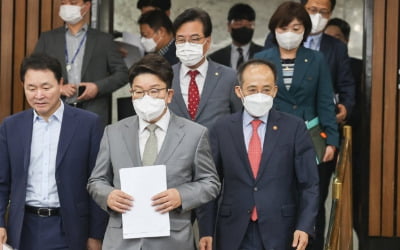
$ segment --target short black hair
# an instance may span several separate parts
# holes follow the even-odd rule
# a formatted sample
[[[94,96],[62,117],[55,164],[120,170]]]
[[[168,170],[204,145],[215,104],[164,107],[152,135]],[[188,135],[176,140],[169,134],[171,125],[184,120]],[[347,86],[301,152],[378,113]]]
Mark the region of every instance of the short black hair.
[[[336,0],[330,0],[331,6],[331,11],[330,9],[331,13],[334,9],[336,4]],[[300,0],[301,4],[305,5],[308,1],[309,0]]]
[[[138,0],[137,5],[137,9],[141,9],[148,6],[151,6],[164,11],[170,10],[171,6],[171,0]]]
[[[189,8],[184,11],[179,15],[176,18],[173,23],[174,32],[176,35],[176,31],[184,24],[188,22],[196,21],[200,21],[203,25],[203,32],[205,37],[207,37],[211,36],[212,30],[212,24],[211,19],[208,13],[205,11],[199,8]]]
[[[23,59],[20,69],[20,78],[22,82],[24,82],[26,73],[29,70],[50,70],[54,75],[58,82],[59,83],[60,83],[62,76],[62,68],[60,62],[55,58],[43,53],[35,53]]]
[[[243,82],[242,75],[246,68],[252,65],[264,65],[270,68],[273,73],[275,82],[277,78],[275,77],[277,76],[276,69],[275,65],[271,62],[265,60],[259,59],[251,59],[245,62],[246,63],[241,64],[237,71],[237,78],[240,86],[244,85],[243,84]]]
[[[229,10],[227,19],[229,22],[233,20],[240,20],[244,19],[250,21],[254,21],[256,17],[256,15],[255,11],[250,5],[242,3],[240,3],[233,5]]]
[[[305,9],[300,3],[289,1],[287,1],[278,6],[278,7],[272,16],[271,15],[270,21],[268,26],[271,32],[274,36],[274,41],[276,44],[275,33],[275,29],[280,27],[284,27],[286,26],[295,19],[296,19],[303,24],[304,28],[303,42],[306,40],[311,31],[312,27],[312,23],[310,17],[308,13]]]
[[[347,41],[349,40],[350,34],[351,29],[349,24],[344,20],[339,18],[332,18],[334,19],[330,19],[327,24],[326,27],[331,26],[336,26],[340,29],[344,36]]]
[[[168,89],[170,89],[172,85],[173,73],[172,67],[168,61],[162,56],[154,53],[151,53],[146,55],[140,60],[134,64],[132,66],[129,70],[129,82],[132,87],[133,81],[138,75],[148,73],[152,74],[156,76],[165,83]]]
[[[162,27],[166,29],[168,33],[173,33],[173,29],[171,20],[170,19],[165,13],[164,11],[158,10],[154,10],[145,13],[140,16],[138,20],[138,25],[147,24],[155,31],[156,31]]]

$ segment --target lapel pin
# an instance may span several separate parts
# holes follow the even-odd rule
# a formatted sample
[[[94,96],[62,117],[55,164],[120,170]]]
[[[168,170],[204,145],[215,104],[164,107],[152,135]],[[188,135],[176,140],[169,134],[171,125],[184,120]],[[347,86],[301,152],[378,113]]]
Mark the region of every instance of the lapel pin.
[[[218,76],[220,74],[217,72],[215,72],[215,76]]]
[[[306,62],[308,62],[308,59],[303,60]]]
[[[274,131],[278,130],[278,126],[275,126],[274,124],[273,129],[274,130],[276,130]]]

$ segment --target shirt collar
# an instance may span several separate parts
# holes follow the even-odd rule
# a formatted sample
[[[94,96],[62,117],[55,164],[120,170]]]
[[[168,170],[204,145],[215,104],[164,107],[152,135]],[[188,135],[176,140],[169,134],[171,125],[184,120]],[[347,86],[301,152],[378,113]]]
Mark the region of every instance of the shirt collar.
[[[269,112],[268,112],[263,116],[256,118],[252,116],[244,109],[243,114],[243,124],[246,126],[251,125],[251,123],[254,119],[258,119],[262,121],[265,125],[267,123],[267,119],[268,119]]]
[[[188,67],[183,64],[181,64],[181,69],[185,76],[190,72],[188,71],[194,70],[198,70],[201,76],[205,78],[207,78],[206,77],[208,66],[209,63],[207,59],[197,68],[196,69],[192,69]]]
[[[159,128],[165,132],[167,131],[169,122],[171,116],[168,107],[166,113],[162,116],[160,120],[159,120],[155,123],[158,127]],[[146,128],[150,123],[147,122],[138,117],[139,119],[139,133],[143,133]]]
[[[309,35],[307,38],[306,42],[309,43],[312,38],[314,42],[314,44],[318,44],[319,45],[321,41],[323,33],[323,32],[318,33],[320,34],[313,35]]]
[[[159,50],[158,54],[162,56],[166,54],[169,49],[169,48],[174,41],[175,43],[175,39],[171,39],[169,43],[165,46]]]
[[[86,32],[88,29],[88,25],[86,22],[82,27],[80,31],[76,34],[76,36],[82,32]],[[65,25],[65,29],[67,33],[69,30],[68,25]]]
[[[61,104],[60,105],[56,111],[49,117],[49,122],[53,120],[59,120],[57,121],[62,122],[62,120],[64,109],[64,104],[62,100],[60,99]],[[44,120],[33,108],[33,122],[35,122],[40,120]]]

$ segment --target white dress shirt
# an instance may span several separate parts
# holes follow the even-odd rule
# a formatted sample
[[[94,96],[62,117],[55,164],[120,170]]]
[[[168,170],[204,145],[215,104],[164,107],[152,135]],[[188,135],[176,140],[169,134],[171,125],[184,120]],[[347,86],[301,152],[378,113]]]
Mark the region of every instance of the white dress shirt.
[[[251,123],[254,119],[258,119],[262,121],[257,130],[261,143],[261,149],[263,149],[263,147],[268,118],[269,112],[263,116],[258,118],[252,117],[245,109],[243,112],[243,130],[246,148],[246,151],[248,151],[249,144],[253,131],[252,125]]]
[[[166,113],[162,116],[160,120],[156,122],[157,128],[155,132],[157,139],[157,152],[160,152],[160,150],[163,144],[165,138],[169,123],[170,119],[170,112],[167,107],[167,109]],[[146,142],[150,135],[150,133],[146,128],[150,123],[147,122],[139,118],[139,144],[141,160],[143,158],[143,154]]]
[[[321,33],[320,33],[316,35],[309,35],[304,43],[304,47],[314,50],[318,51],[320,50],[320,46],[323,33],[322,31]]]
[[[189,90],[190,78],[189,71],[193,70],[197,70],[200,72],[199,73],[196,77],[196,81],[198,88],[200,97],[200,101],[201,99],[202,91],[204,87],[206,77],[208,69],[208,63],[207,59],[206,59],[203,64],[202,64],[196,69],[191,69],[186,66],[182,64],[181,63],[180,77],[179,75],[180,82],[181,92],[186,105],[187,107],[188,105],[188,94]]]
[[[31,206],[40,207],[60,207],[55,175],[56,169],[56,158],[58,150],[58,146],[61,127],[64,109],[64,105],[62,100],[59,108],[49,117],[48,121],[46,121],[34,111],[32,137],[30,159],[28,170],[28,174],[26,198],[26,204]]]

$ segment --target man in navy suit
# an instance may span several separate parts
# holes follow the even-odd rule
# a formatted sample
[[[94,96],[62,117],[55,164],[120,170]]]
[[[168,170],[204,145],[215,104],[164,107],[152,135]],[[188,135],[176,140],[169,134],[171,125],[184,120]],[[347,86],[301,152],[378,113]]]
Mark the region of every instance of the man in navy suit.
[[[272,109],[273,99],[277,92],[275,68],[271,63],[261,60],[250,60],[242,65],[238,72],[240,85],[235,88],[236,95],[243,101],[244,111],[230,115],[219,120],[211,131],[210,138],[213,156],[223,187],[220,202],[214,201],[204,206],[198,211],[200,235],[200,250],[210,250],[214,241],[217,250],[247,249],[255,249],[259,250],[268,249],[305,249],[308,243],[309,236],[314,234],[315,219],[318,211],[318,174],[312,142],[303,120],[288,114]]]
[[[56,59],[43,54],[35,54],[25,59],[21,66],[21,76],[27,101],[32,108],[6,118],[0,127],[0,243],[6,242],[14,248],[19,250],[46,249],[66,249],[82,250],[87,249],[100,250],[108,216],[93,201],[86,190],[87,182],[95,163],[103,130],[102,122],[98,116],[90,112],[64,105],[60,98],[61,94],[62,76],[61,64]],[[8,220],[6,224],[5,217],[8,206]]]

